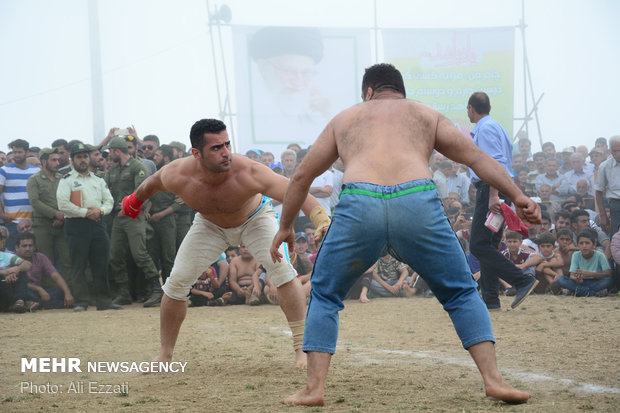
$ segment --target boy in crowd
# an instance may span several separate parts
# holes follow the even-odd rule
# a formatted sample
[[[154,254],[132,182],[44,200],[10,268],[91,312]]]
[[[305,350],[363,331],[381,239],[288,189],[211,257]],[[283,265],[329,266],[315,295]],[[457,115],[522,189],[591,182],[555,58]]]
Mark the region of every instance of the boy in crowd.
[[[264,271],[260,264],[243,244],[239,248],[240,255],[231,260],[229,270],[229,284],[232,295],[230,302],[232,304],[242,304],[259,305],[262,292],[262,286],[259,277]]]
[[[608,290],[613,284],[610,267],[604,253],[596,250],[596,237],[591,230],[584,230],[577,235],[579,251],[575,252],[572,257],[570,269],[570,276],[559,276],[556,282],[560,287],[568,290],[578,297],[588,296],[607,297]]]
[[[536,266],[542,262],[543,258],[539,255],[525,248],[520,248],[523,242],[523,238],[521,234],[515,231],[507,230],[505,234],[505,237],[507,248],[501,252],[503,255],[514,263],[516,267],[522,270],[524,274],[534,277],[535,275]],[[506,290],[506,296],[513,296],[517,293],[515,287],[511,287]]]
[[[226,291],[225,283],[221,283],[218,279],[214,266],[210,266],[198,279],[190,291],[190,307],[207,306],[219,306],[226,305],[233,294]]]
[[[366,275],[362,281],[362,289],[360,295],[360,302],[365,303],[371,302],[368,297],[368,292],[377,297],[411,297],[416,293],[411,288],[408,277],[409,274],[406,265],[393,257],[386,251],[377,262],[375,267],[372,272],[372,279]]]
[[[294,251],[290,256],[290,261],[297,272],[297,276],[302,284],[306,298],[310,296],[311,285],[310,281],[313,268],[313,264],[307,256],[307,247],[309,244],[307,233],[301,232],[297,232],[295,238]],[[311,237],[315,237],[313,233]]]
[[[555,246],[555,237],[549,232],[544,232],[539,235],[537,240],[538,242],[539,254],[542,258],[542,262],[536,266],[536,277],[539,281],[539,285],[535,289],[535,293],[546,293],[550,288],[550,286],[562,273],[563,262],[561,254]]]

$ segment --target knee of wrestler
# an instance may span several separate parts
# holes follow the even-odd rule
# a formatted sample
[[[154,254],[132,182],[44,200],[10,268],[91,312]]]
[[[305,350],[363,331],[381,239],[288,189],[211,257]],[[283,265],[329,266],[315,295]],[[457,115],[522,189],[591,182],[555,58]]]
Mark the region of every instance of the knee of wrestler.
[[[187,301],[189,293],[191,289],[191,285],[188,286],[176,280],[173,276],[169,276],[162,288],[163,292],[170,298],[181,301]]]

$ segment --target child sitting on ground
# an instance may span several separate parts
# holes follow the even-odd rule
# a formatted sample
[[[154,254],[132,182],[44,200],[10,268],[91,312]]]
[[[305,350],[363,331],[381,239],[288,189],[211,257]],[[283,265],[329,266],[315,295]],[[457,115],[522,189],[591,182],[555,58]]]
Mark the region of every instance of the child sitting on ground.
[[[216,275],[215,268],[211,266],[205,271],[200,276],[190,290],[190,307],[205,306],[219,306],[226,305],[233,293],[229,292],[226,292],[224,283],[221,285]]]
[[[535,275],[536,266],[541,263],[543,259],[541,256],[526,248],[521,248],[523,237],[519,232],[507,230],[505,234],[505,240],[507,248],[502,251],[503,255],[514,263],[518,268],[522,270],[524,274],[534,277]],[[512,296],[516,294],[516,289],[511,286],[506,291],[506,296]]]
[[[359,299],[362,303],[366,303],[370,302],[368,295],[369,290],[376,297],[412,297],[416,292],[411,290],[409,274],[405,264],[395,259],[386,250],[383,255],[377,262],[372,274],[372,279],[366,275],[362,281],[362,288]]]
[[[562,270],[563,262],[561,254],[558,249],[555,248],[555,243],[556,241],[554,235],[549,232],[544,232],[538,235],[537,241],[539,250],[539,255],[542,257],[543,261],[536,266],[536,277],[539,281],[539,285],[535,288],[534,292],[539,293],[546,293],[550,291],[550,286],[557,278],[559,276],[563,274]]]
[[[577,251],[573,254],[570,268],[570,276],[561,275],[556,282],[559,286],[573,293],[578,297],[591,296],[603,297],[607,296],[608,290],[613,284],[610,267],[604,253],[595,249],[596,243],[596,237],[592,232],[586,229],[578,234],[577,238],[579,251]]]

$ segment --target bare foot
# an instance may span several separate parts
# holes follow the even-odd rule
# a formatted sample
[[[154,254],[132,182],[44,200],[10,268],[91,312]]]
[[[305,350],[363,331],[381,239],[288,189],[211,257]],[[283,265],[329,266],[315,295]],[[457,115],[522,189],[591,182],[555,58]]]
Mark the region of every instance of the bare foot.
[[[366,297],[368,296],[360,296],[359,301],[363,303],[369,303],[370,301],[371,300]]]
[[[159,353],[157,357],[156,357],[151,361],[160,362],[168,362],[172,361],[172,355],[168,356],[162,355],[162,353]],[[148,375],[152,373],[148,371],[146,372],[142,372],[141,375]]]
[[[306,388],[288,397],[281,400],[281,403],[286,404],[290,404],[312,406],[324,406],[324,399],[323,394],[311,394],[309,390]]]
[[[227,305],[232,295],[232,292],[225,292],[221,297],[223,301],[223,305]]]
[[[298,370],[303,370],[307,369],[307,356],[305,352],[302,351],[304,350],[299,349],[295,350],[296,354],[296,358],[295,369]]]
[[[409,298],[414,296],[416,292],[416,289],[412,288],[409,284],[405,283],[403,287],[407,297]]]
[[[531,397],[530,393],[517,390],[502,380],[502,381],[496,384],[490,384],[485,386],[486,394],[487,396],[512,404],[516,404],[525,403]]]

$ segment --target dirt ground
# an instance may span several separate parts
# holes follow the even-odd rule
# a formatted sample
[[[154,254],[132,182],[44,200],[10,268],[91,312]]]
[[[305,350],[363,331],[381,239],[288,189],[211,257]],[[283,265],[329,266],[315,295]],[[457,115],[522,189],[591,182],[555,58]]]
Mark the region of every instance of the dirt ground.
[[[338,350],[333,358],[326,390],[326,406],[309,408],[283,405],[278,401],[305,385],[305,372],[293,371],[294,359],[290,337],[283,313],[275,306],[239,306],[190,308],[176,347],[175,360],[188,362],[185,372],[144,375],[137,373],[90,373],[86,371],[87,361],[149,361],[157,353],[159,340],[159,308],[145,309],[135,304],[120,311],[74,313],[69,310],[44,311],[32,314],[0,314],[0,412],[60,411],[65,412],[199,411],[206,412],[389,412],[422,411],[445,412],[620,412],[620,297],[596,298],[578,298],[539,295],[531,297],[516,310],[508,310],[511,298],[503,298],[503,311],[492,313],[500,369],[509,383],[534,394],[528,404],[513,406],[485,398],[479,373],[461,346],[448,317],[435,299],[376,299],[367,305],[348,300],[342,314]],[[80,357],[82,373],[21,373],[21,357]],[[118,394],[96,394],[88,391],[88,382],[128,386]],[[85,383],[84,393],[67,393],[72,384]],[[59,390],[56,394],[36,392],[47,388]]]

